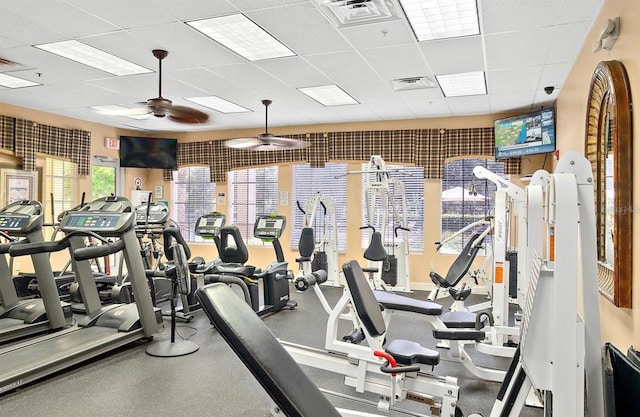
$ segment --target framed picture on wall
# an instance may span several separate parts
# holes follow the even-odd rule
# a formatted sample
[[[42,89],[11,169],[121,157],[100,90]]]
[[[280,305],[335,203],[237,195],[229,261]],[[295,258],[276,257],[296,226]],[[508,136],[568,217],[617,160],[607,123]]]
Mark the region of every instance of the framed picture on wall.
[[[4,206],[16,201],[25,200],[37,199],[38,195],[37,173],[4,168],[0,170],[0,176],[1,182],[0,186],[2,191],[2,202]]]

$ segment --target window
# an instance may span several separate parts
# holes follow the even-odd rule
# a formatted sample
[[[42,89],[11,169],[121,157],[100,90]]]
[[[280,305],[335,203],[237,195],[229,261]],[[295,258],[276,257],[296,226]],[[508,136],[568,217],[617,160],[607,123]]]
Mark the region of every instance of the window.
[[[407,219],[409,246],[409,253],[422,253],[424,249],[423,216],[424,210],[424,169],[420,167],[393,165],[385,165],[389,173],[389,178],[396,181],[390,182],[390,193],[393,197],[394,203],[401,217],[403,203],[401,190],[396,190],[393,182],[400,181],[404,186],[404,192],[406,204],[405,209]],[[387,210],[387,223],[382,242],[401,242],[405,233],[398,230],[398,237],[395,236],[394,229],[402,224],[402,218],[395,217],[392,207],[383,207],[377,193],[374,193],[376,197],[372,203],[374,208],[373,222],[372,226],[379,232],[381,228],[382,210]],[[362,226],[367,226],[367,204],[364,200],[365,194],[364,190],[365,178],[363,174],[362,182],[363,186]],[[363,250],[369,245],[371,232],[365,229],[361,236]],[[367,169],[368,164],[363,164],[363,171]]]
[[[209,168],[200,166],[181,167],[174,176],[173,199],[174,203],[171,218],[177,224],[180,229],[181,233],[186,240],[192,242],[196,241],[201,242],[202,238],[195,235],[195,227],[197,219],[203,215],[216,210],[216,184],[210,182]]]
[[[52,158],[46,158],[45,163],[45,212],[52,207],[53,222],[58,223],[58,217],[63,211],[68,210],[80,204],[76,197],[76,181],[77,165],[73,162]],[[48,215],[45,215],[45,222],[48,223],[50,218]],[[51,234],[45,237],[50,238]]]
[[[445,161],[444,174],[441,184],[441,203],[442,207],[441,228],[441,241],[470,224],[493,214],[496,185],[487,180],[476,178],[473,174],[473,167],[482,166],[497,174],[509,178],[504,173],[504,163],[485,158],[462,158]],[[442,246],[439,253],[459,254],[473,233],[480,233],[487,226],[478,226],[451,240]],[[485,248],[478,253],[485,256],[491,244],[491,239],[489,235],[485,240]]]
[[[227,223],[235,224],[239,229],[246,244],[262,244],[262,241],[253,237],[253,228],[257,215],[263,215],[278,212],[278,166],[233,171],[229,173],[229,193],[230,209],[228,215]]]
[[[337,237],[337,247],[339,252],[346,252],[346,179],[347,165],[343,163],[326,163],[324,168],[312,168],[307,164],[293,165],[293,178],[291,228],[291,249],[297,250],[301,232],[304,225],[304,215],[298,208],[296,202],[300,203],[303,208],[306,202],[314,197],[319,192],[324,197],[330,198],[335,203],[337,230],[330,231],[332,239]],[[317,212],[315,224],[316,236],[324,229],[324,221],[323,210],[320,206]]]

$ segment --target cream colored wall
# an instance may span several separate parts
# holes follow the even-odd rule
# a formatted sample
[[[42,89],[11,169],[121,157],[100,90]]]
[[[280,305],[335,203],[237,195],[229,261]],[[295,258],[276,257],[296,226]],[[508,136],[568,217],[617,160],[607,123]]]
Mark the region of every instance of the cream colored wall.
[[[599,16],[595,21],[589,36],[557,100],[557,130],[558,144],[561,154],[570,150],[584,152],[585,123],[589,85],[593,71],[600,61],[611,60],[620,60],[625,66],[630,80],[632,99],[640,97],[640,56],[638,52],[638,43],[640,39],[640,3],[636,0],[607,0]],[[603,297],[600,297],[602,340],[611,342],[624,350],[631,344],[640,345],[640,265],[635,254],[640,250],[640,235],[636,232],[632,243],[634,247],[632,309],[623,309],[617,308]],[[612,50],[592,53],[591,42],[596,39],[607,18],[612,18],[620,15],[621,28],[620,35]],[[640,170],[635,169],[633,190],[634,200],[633,206],[637,208],[640,200]],[[640,112],[633,111],[633,133],[635,138],[640,138]],[[640,227],[638,210],[634,210],[633,222],[636,230]],[[634,167],[640,166],[640,154],[637,148],[634,154]]]

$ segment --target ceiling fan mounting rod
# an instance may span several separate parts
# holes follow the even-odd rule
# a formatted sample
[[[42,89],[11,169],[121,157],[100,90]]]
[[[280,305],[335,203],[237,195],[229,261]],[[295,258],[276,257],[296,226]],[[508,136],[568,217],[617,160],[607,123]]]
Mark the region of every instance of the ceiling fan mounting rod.
[[[155,49],[153,50],[152,51],[153,55],[158,59],[159,63],[159,71],[158,84],[159,98],[162,98],[162,60],[168,55],[168,51],[159,49]]]
[[[262,103],[265,107],[265,134],[268,134],[268,107],[272,102],[271,100],[265,99],[261,101],[263,102]]]

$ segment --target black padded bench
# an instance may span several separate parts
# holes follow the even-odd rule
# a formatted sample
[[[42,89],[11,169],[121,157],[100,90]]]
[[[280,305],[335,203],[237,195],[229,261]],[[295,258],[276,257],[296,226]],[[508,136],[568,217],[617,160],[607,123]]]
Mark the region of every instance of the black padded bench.
[[[248,304],[243,302],[228,285],[218,283],[197,289],[196,295],[207,316],[225,340],[266,391],[286,417],[338,417],[342,416],[308,377]]]
[[[353,306],[362,324],[370,335],[374,337],[383,336],[386,332],[386,327],[384,321],[379,302],[370,287],[362,269],[357,261],[353,260],[344,264],[342,268],[353,303]],[[397,362],[403,365],[423,364],[433,366],[439,364],[439,352],[423,347],[417,343],[405,340],[395,340],[388,343],[384,348],[386,352],[395,358]]]

